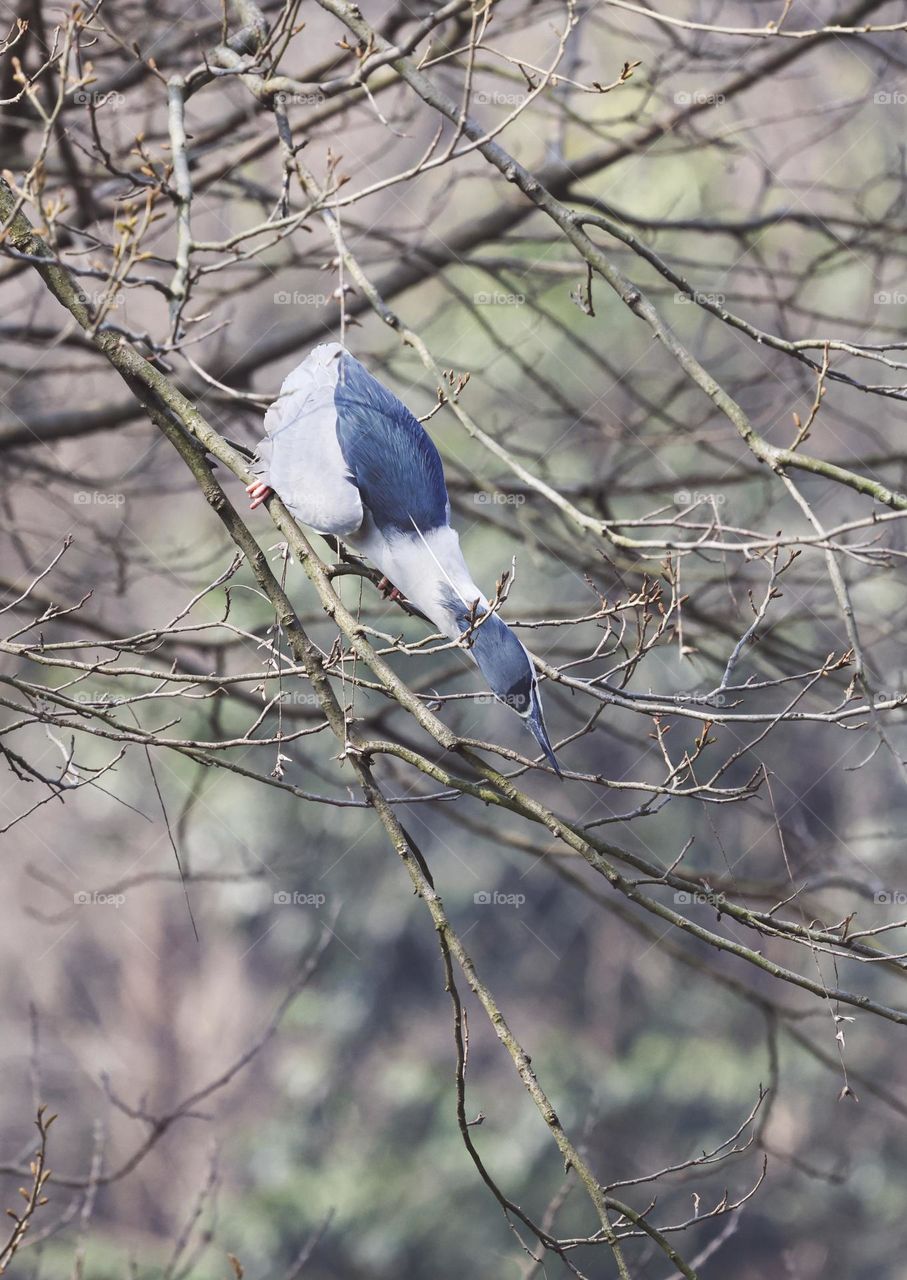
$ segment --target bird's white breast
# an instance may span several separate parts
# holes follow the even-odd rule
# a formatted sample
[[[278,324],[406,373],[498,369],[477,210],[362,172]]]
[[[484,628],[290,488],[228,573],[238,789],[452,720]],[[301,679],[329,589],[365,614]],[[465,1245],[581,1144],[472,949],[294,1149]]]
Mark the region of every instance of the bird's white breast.
[[[358,530],[364,516],[359,490],[352,481],[337,436],[334,391],[338,374],[337,356],[341,349],[337,344],[329,344],[318,348],[284,380],[279,398],[267,410],[265,425],[269,437],[268,482],[280,495],[294,516],[318,532],[346,537]]]
[[[487,606],[487,600],[472,579],[463,557],[457,533],[451,526],[447,525],[422,533],[414,529],[412,533],[398,533],[387,538],[373,527],[354,540],[357,549],[378,565],[384,575],[447,636],[453,640],[460,636],[460,627],[446,602],[452,592],[468,609],[478,597],[482,607]]]

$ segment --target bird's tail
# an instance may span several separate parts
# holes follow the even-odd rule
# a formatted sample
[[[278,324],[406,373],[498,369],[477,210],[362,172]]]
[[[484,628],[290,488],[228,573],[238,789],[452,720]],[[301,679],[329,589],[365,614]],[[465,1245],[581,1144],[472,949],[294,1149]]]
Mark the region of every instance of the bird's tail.
[[[541,702],[537,687],[533,687],[530,712],[526,717],[526,722],[531,732],[542,749],[545,757],[559,778],[563,780],[563,775],[553,751],[543,717]]]

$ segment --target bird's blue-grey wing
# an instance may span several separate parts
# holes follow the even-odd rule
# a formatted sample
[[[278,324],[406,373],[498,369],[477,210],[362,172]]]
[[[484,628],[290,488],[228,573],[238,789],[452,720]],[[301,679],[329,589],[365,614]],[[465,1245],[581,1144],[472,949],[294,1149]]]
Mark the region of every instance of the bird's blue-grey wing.
[[[363,522],[363,505],[358,488],[339,444],[335,392],[339,378],[342,350],[338,344],[325,344],[314,349],[284,380],[279,398],[269,407],[265,418],[266,438],[260,443],[252,471],[275,491],[295,517],[320,533],[347,537],[355,533]]]
[[[334,395],[337,417],[337,433],[340,447],[364,506],[376,529],[387,539],[398,533],[412,534],[415,528],[423,534],[449,523],[450,508],[441,459],[428,433],[400,400],[367,371],[359,361],[344,352]]]

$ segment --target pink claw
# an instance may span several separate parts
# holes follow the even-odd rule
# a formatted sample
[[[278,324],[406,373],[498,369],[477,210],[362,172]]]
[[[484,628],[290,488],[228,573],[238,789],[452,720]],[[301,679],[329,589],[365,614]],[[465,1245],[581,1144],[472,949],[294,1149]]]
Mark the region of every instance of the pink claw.
[[[386,576],[383,576],[377,584],[377,588],[384,598],[393,601],[398,601],[403,599],[402,593],[392,584]]]
[[[253,510],[269,499],[273,492],[269,486],[261,481],[257,480],[246,486],[246,491],[252,500],[250,504],[250,510]]]

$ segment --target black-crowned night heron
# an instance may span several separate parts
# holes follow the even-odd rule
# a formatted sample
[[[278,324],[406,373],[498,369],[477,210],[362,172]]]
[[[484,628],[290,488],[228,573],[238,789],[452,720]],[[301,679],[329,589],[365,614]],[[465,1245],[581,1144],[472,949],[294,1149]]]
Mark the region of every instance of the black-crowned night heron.
[[[440,455],[426,431],[404,404],[339,345],[334,343],[317,346],[287,378],[265,418],[267,438],[261,442],[253,471],[260,478],[247,487],[255,509],[274,490],[296,518],[319,533],[338,536],[376,565],[385,577],[447,637],[455,640],[468,632],[468,649],[496,697],[521,716],[556,772],[560,773],[544,723],[535,669],[524,646],[494,611],[472,579],[450,520],[450,506]]]

